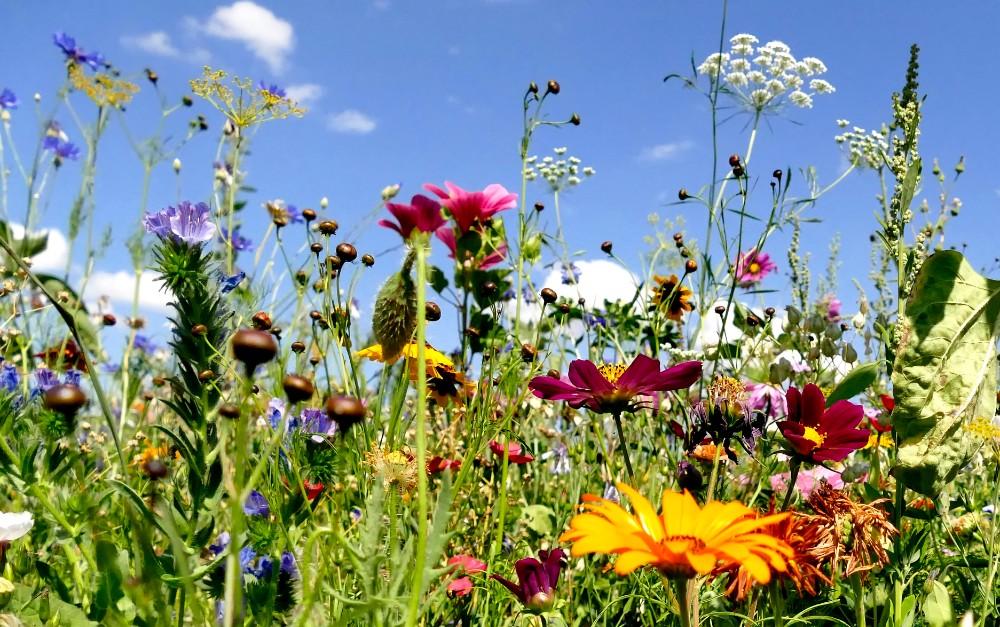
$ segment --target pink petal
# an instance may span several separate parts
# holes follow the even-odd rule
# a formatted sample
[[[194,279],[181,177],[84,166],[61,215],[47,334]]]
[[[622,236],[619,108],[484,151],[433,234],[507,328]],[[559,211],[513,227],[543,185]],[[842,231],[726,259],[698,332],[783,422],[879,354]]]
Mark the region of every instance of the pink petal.
[[[600,372],[594,363],[587,360],[575,360],[571,362],[568,371],[568,376],[571,382],[578,387],[597,393],[608,392],[615,389]]]

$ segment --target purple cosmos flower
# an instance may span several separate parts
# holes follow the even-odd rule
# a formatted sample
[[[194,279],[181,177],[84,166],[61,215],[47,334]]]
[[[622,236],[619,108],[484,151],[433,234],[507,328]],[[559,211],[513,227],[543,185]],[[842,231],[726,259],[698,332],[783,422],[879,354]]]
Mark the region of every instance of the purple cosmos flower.
[[[827,319],[832,322],[840,319],[842,303],[834,294],[830,293],[825,295],[821,300],[824,304],[825,302]]]
[[[565,563],[563,549],[557,548],[551,551],[541,550],[538,559],[531,557],[518,560],[515,564],[515,570],[518,580],[517,584],[499,575],[491,575],[492,579],[498,581],[510,590],[523,605],[530,610],[540,612],[550,610],[555,602],[555,590],[561,570]]]
[[[270,513],[269,503],[264,495],[258,491],[252,490],[243,507],[244,513],[249,516],[254,516],[267,517]]]
[[[242,271],[238,271],[236,274],[229,276],[220,273],[218,277],[221,293],[225,294],[234,290],[243,280],[246,276],[246,273]]]
[[[53,43],[62,50],[68,61],[75,63],[80,63],[88,65],[91,69],[96,70],[104,63],[103,56],[98,52],[87,53],[82,47],[78,46],[74,38],[66,33],[60,31],[53,34]]]
[[[2,92],[0,92],[0,109],[7,110],[17,109],[19,102],[15,94],[8,88],[4,88]]]
[[[518,194],[509,193],[503,186],[496,184],[489,185],[481,191],[467,191],[450,182],[446,181],[444,190],[432,184],[425,184],[424,188],[438,196],[443,206],[447,208],[457,227],[459,236],[463,235],[475,225],[480,225],[484,224],[497,213],[517,206]]]
[[[606,364],[599,366],[588,360],[574,360],[569,367],[568,380],[547,376],[537,376],[529,382],[529,387],[535,396],[543,399],[567,401],[570,406],[575,408],[586,407],[598,413],[619,413],[623,411],[632,411],[640,406],[634,399],[639,396],[648,396],[655,393],[687,388],[701,378],[702,364],[698,361],[684,362],[661,371],[659,361],[640,354],[627,367],[623,364]]]
[[[740,254],[737,260],[735,272],[736,279],[739,286],[745,288],[752,287],[759,283],[769,274],[778,268],[767,253],[759,252],[756,248],[752,248],[746,252]]]
[[[251,250],[255,247],[253,241],[240,235],[238,227],[234,229],[231,234],[225,227],[220,227],[220,241],[230,244],[235,251],[246,251]]]
[[[747,404],[752,409],[765,412],[772,417],[783,416],[787,414],[787,406],[784,392],[777,386],[764,383],[748,383],[744,386],[748,394]]]
[[[147,233],[152,233],[161,238],[171,237],[176,241],[182,241],[188,244],[199,244],[209,241],[214,238],[217,231],[216,225],[209,220],[210,210],[207,204],[203,203],[193,204],[184,200],[176,208],[171,206],[156,213],[147,213],[144,218],[144,226]]]
[[[159,347],[148,337],[138,333],[135,337],[133,345],[137,351],[149,354],[153,353]]]
[[[287,94],[285,90],[281,88],[274,84],[267,84],[264,80],[260,80],[257,86],[260,91],[265,91],[278,98],[285,98]]]

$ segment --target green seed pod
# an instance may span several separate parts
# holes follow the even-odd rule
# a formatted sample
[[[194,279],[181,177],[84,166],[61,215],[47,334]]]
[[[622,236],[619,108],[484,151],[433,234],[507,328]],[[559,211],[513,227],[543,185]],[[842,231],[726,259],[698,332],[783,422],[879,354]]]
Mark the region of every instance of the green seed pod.
[[[379,291],[374,308],[373,321],[373,332],[382,349],[383,359],[388,362],[396,359],[411,340],[416,326],[416,296],[415,285],[410,273],[416,255],[412,250],[407,256],[400,271],[389,278]]]

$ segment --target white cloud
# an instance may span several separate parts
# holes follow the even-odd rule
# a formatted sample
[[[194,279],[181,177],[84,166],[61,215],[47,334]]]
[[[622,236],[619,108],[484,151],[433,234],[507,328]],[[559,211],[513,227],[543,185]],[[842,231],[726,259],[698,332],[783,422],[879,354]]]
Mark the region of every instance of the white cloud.
[[[127,305],[131,306],[134,294],[135,284],[135,273],[130,271],[120,271],[114,272],[98,271],[93,273],[86,287],[84,297],[86,301],[95,301],[102,297],[107,297],[112,304]],[[165,292],[161,290],[161,284],[155,281],[153,273],[143,272],[140,277],[139,302],[140,309],[163,312],[168,309],[167,305],[171,297]]]
[[[294,30],[291,23],[278,17],[268,9],[248,0],[240,0],[230,5],[218,7],[201,30],[214,37],[242,42],[253,54],[265,62],[273,72],[277,73],[284,69],[288,56],[294,48]]]
[[[391,4],[389,0],[373,0],[372,4],[374,8],[380,11],[385,11],[389,9]]]
[[[167,57],[178,57],[179,51],[173,44],[169,35],[163,31],[155,31],[149,33],[137,35],[129,35],[121,37],[121,43],[126,47],[141,50],[155,55]]]
[[[41,253],[32,258],[32,269],[42,272],[65,271],[67,262],[69,250],[68,242],[64,234],[59,229],[45,229],[31,233],[33,236],[48,234],[47,248]],[[9,226],[13,238],[18,239],[24,237],[24,229],[23,225],[11,222]]]
[[[323,89],[320,85],[311,83],[289,85],[285,88],[288,98],[301,105],[305,105],[313,103],[321,97],[323,93]]]
[[[353,134],[366,134],[374,131],[377,125],[374,119],[362,112],[354,109],[348,109],[335,114],[331,114],[328,119],[328,127],[335,132]]]
[[[641,161],[658,161],[671,159],[677,156],[693,147],[694,143],[688,140],[683,141],[661,144],[656,145],[643,149],[638,158]]]

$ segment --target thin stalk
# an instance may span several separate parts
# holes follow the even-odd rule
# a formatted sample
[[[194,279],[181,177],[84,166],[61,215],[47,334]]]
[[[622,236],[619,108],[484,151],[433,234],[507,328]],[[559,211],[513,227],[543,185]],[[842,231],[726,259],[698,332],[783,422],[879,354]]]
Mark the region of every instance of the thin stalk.
[[[615,412],[613,417],[615,422],[620,443],[627,472],[631,485],[636,486],[633,468],[631,463],[626,439],[624,433],[620,412]]]

